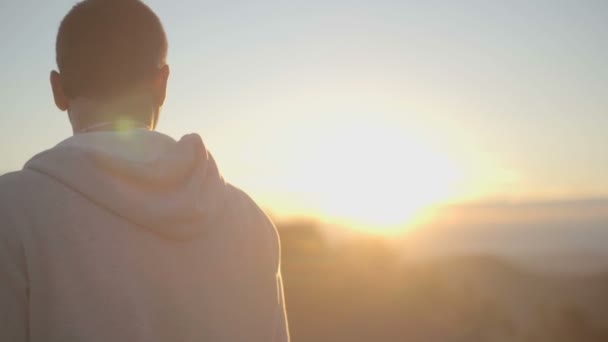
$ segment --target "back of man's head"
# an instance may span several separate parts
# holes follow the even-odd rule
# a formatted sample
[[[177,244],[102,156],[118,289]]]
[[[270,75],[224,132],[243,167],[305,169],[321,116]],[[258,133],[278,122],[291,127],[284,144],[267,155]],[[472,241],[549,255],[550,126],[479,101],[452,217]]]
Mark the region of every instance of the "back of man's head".
[[[98,100],[104,100],[122,95],[147,84],[155,78],[159,69],[165,65],[167,50],[167,39],[160,20],[148,6],[138,0],[84,0],[73,7],[63,20],[59,28],[56,44],[56,59],[61,77],[61,83],[65,96],[70,99],[81,97]]]

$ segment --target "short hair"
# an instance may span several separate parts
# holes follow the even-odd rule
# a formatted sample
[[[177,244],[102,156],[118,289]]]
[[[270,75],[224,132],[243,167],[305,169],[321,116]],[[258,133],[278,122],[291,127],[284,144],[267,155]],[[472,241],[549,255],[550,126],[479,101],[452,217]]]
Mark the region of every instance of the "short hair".
[[[166,35],[160,20],[150,8],[139,0],[85,0],[76,4],[63,19],[58,30],[56,45],[56,60],[59,71],[62,75],[63,87],[66,94],[69,98],[84,97],[102,99],[108,98],[128,92],[143,82],[150,80],[165,63],[168,46]]]

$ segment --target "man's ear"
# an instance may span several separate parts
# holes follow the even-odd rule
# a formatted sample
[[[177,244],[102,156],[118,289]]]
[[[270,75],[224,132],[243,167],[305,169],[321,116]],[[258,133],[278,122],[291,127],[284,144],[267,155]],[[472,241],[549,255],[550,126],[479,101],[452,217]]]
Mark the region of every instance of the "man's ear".
[[[161,107],[164,103],[166,98],[167,86],[168,78],[170,73],[170,69],[168,65],[164,65],[163,67],[159,69],[158,75],[156,79],[155,79],[153,92],[154,100],[154,105],[157,107]]]
[[[57,71],[52,71],[50,74],[50,81],[53,93],[54,101],[58,109],[62,111],[66,111],[69,106],[69,100],[65,93],[62,83],[61,76]]]

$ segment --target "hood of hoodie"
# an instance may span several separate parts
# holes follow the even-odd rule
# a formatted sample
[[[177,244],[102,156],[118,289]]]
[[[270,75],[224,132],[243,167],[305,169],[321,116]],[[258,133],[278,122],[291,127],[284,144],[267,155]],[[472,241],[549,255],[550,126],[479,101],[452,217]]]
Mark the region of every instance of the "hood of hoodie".
[[[160,133],[143,129],[135,129],[124,132],[94,132],[74,135],[51,149],[37,155],[27,162],[24,168],[44,174],[80,194],[83,198],[132,223],[168,238],[188,239],[200,234],[219,213],[223,205],[226,189],[226,185],[211,155],[206,149],[199,135],[194,134],[186,135],[178,141]]]

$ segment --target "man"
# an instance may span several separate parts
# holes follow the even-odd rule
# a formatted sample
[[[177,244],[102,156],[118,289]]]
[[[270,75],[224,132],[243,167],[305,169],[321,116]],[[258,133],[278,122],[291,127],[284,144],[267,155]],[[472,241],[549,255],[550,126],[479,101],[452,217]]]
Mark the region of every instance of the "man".
[[[167,41],[159,18],[139,0],[85,0],[74,6],[61,23],[55,44],[58,69],[50,75],[55,104],[67,113],[75,135],[32,158],[22,170],[0,177],[0,341],[91,342],[100,341],[289,341],[279,266],[279,241],[273,224],[247,195],[223,180],[214,161],[197,134],[187,135],[178,141],[154,131],[165,97],[169,68],[166,63]]]

